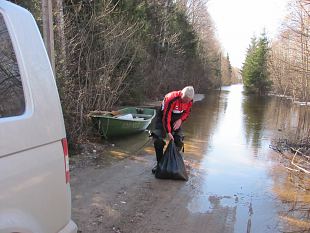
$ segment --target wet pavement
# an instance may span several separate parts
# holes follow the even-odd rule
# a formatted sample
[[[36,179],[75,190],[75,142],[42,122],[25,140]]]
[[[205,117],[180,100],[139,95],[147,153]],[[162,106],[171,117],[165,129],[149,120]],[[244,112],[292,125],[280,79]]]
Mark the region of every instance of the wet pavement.
[[[288,171],[283,165],[281,157],[268,147],[273,139],[296,136],[296,128],[302,126],[301,134],[308,131],[309,111],[304,107],[292,105],[289,101],[275,97],[257,97],[243,95],[242,85],[235,85],[207,93],[203,100],[195,102],[190,118],[184,125],[185,137],[185,161],[189,169],[189,182],[156,180],[150,171],[155,161],[153,148],[146,132],[126,138],[110,140],[112,147],[109,152],[90,152],[90,156],[95,162],[89,166],[77,166],[78,162],[73,160],[72,182],[73,218],[77,223],[81,232],[178,232],[243,233],[310,232],[310,202],[309,179],[297,176]]]

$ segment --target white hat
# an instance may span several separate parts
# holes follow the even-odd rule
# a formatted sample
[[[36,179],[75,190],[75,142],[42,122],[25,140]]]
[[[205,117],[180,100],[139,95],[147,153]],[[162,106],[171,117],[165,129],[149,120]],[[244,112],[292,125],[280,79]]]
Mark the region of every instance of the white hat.
[[[194,90],[193,86],[187,86],[183,88],[181,92],[182,92],[182,97],[187,97],[191,99],[195,98],[194,97]]]

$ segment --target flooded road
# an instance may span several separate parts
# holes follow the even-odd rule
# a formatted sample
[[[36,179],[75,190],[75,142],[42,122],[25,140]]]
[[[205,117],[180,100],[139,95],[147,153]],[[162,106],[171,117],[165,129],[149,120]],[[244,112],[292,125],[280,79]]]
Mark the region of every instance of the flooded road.
[[[262,122],[259,122],[262,115],[258,106],[251,103],[253,108],[257,108],[254,116],[245,111],[246,105],[246,100],[241,91],[242,86],[233,86],[227,91],[223,90],[218,100],[210,100],[199,104],[213,105],[217,110],[212,113],[208,128],[199,127],[200,133],[191,132],[192,136],[190,137],[189,144],[197,144],[196,148],[203,150],[197,153],[193,147],[191,154],[201,156],[198,167],[200,171],[201,180],[199,182],[199,191],[191,200],[188,204],[189,210],[193,213],[209,213],[218,211],[224,208],[230,211],[234,219],[234,232],[275,232],[278,212],[276,207],[280,204],[272,193],[273,181],[268,172],[270,165],[270,161],[266,159],[266,155],[269,151],[269,138],[265,136],[263,132],[259,132],[262,128]],[[206,111],[204,112],[193,112],[193,114],[208,115],[211,113]],[[202,138],[206,142],[198,145]],[[190,130],[194,127],[188,127]],[[252,117],[256,117],[255,121]]]
[[[280,163],[278,155],[268,147],[273,139],[288,138],[296,134],[296,127],[301,127],[307,132],[309,121],[309,110],[293,105],[288,101],[275,97],[263,97],[247,96],[243,94],[241,85],[235,85],[223,89],[219,92],[207,95],[205,101],[197,102],[193,114],[195,119],[189,122],[186,127],[188,138],[187,155],[195,160],[196,167],[200,172],[199,191],[188,204],[189,210],[193,213],[209,213],[225,207],[233,212],[235,220],[234,227],[234,232],[303,232],[303,230],[310,229],[309,201],[310,193],[296,187],[291,175]],[[292,198],[298,201],[304,208],[303,212],[294,211]],[[295,224],[288,224],[289,219]]]
[[[150,171],[155,161],[154,151],[146,133],[123,139],[110,141],[116,148],[105,154],[96,153],[95,157],[100,159],[97,165],[72,170],[73,218],[77,223],[81,232],[148,232],[243,233],[310,232],[310,192],[304,188],[309,186],[309,180],[303,180],[305,186],[300,186],[294,177],[281,163],[281,157],[268,147],[272,140],[292,135],[301,124],[306,132],[309,118],[308,110],[294,106],[287,101],[274,97],[261,97],[247,96],[243,94],[241,85],[234,85],[218,91],[210,91],[202,101],[195,102],[190,119],[184,124],[185,136],[185,160],[190,168],[189,182],[156,180]],[[122,159],[115,161],[115,156]]]

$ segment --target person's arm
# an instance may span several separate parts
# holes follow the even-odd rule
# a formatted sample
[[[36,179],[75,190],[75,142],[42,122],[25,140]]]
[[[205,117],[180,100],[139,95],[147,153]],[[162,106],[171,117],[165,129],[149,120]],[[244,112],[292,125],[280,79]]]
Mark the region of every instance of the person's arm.
[[[193,102],[192,100],[189,104],[188,109],[187,107],[187,111],[186,109],[185,111],[182,115],[180,119],[181,119],[183,123],[189,116],[191,111],[191,107],[192,107]]]
[[[163,120],[162,118],[163,125],[167,133],[171,133],[172,132],[171,127],[171,120],[172,110],[176,101],[180,98],[178,95],[177,97],[171,98],[167,97],[166,99],[165,97],[164,103]]]

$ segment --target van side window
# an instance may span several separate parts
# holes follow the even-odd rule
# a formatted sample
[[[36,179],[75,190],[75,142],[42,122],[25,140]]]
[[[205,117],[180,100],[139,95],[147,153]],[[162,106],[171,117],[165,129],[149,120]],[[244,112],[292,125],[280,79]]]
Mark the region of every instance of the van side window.
[[[3,17],[0,13],[0,118],[13,116],[17,116],[23,114],[25,110],[25,102],[22,83],[18,65],[10,37]]]

